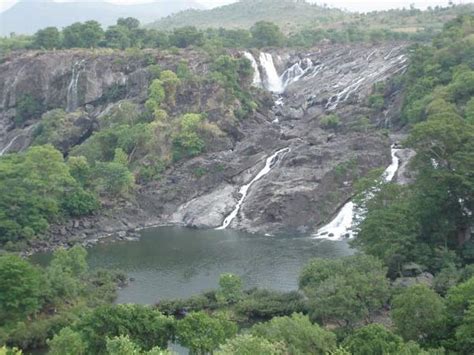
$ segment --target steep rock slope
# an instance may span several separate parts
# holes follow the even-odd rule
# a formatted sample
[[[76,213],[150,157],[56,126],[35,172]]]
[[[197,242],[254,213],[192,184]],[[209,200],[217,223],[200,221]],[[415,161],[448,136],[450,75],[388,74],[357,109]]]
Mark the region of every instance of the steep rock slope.
[[[214,86],[199,87],[183,86],[178,90],[176,110],[180,112],[203,112],[226,133],[227,137],[200,156],[174,165],[164,173],[161,180],[139,187],[134,201],[108,208],[100,215],[53,228],[53,233],[59,240],[92,237],[106,233],[162,223],[170,223],[202,228],[217,228],[235,208],[241,197],[239,190],[254,179],[268,162],[270,170],[248,188],[247,194],[229,227],[251,231],[271,233],[286,231],[311,232],[330,218],[351,195],[353,181],[373,168],[386,167],[390,161],[390,143],[386,135],[374,127],[389,127],[391,119],[397,116],[400,89],[393,85],[385,88],[383,109],[376,111],[368,107],[367,101],[375,83],[382,82],[403,71],[407,64],[403,43],[379,46],[330,46],[317,48],[307,52],[277,51],[232,54],[253,58],[255,71],[254,84],[261,87],[250,89],[261,104],[259,109],[249,119],[237,121],[223,103],[222,89]],[[96,127],[98,118],[126,98],[141,105],[146,98],[148,85],[152,76],[149,69],[150,57],[164,69],[175,69],[180,59],[187,59],[193,73],[206,76],[209,71],[209,60],[202,54],[190,51],[173,54],[151,51],[136,58],[117,52],[60,51],[52,53],[30,53],[12,57],[0,66],[0,74],[4,79],[0,86],[0,152],[24,150],[31,142],[31,137],[40,116],[34,116],[19,125],[14,123],[19,96],[28,94],[40,102],[45,109],[57,107],[79,112],[78,126],[91,125],[76,142],[84,141]],[[336,129],[325,127],[323,121],[329,115],[337,115],[340,121]],[[361,117],[370,119],[363,127],[354,128]],[[269,162],[268,157],[285,148],[289,148]]]

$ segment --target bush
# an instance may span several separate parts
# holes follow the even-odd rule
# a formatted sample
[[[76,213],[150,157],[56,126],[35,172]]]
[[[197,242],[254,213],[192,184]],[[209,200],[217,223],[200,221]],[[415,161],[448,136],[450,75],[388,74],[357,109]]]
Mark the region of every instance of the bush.
[[[290,354],[319,354],[324,355],[336,348],[336,336],[329,331],[325,330],[316,324],[312,324],[307,316],[299,314],[294,314],[290,317],[276,317],[266,323],[261,323],[252,327],[250,333],[253,335],[266,339],[271,342],[281,342],[285,344]]]
[[[112,337],[124,335],[128,337],[141,348],[145,350],[149,350],[156,346],[166,350],[169,341],[173,338],[175,331],[175,324],[174,320],[149,307],[140,305],[112,305],[96,307],[91,313],[87,314],[74,326],[73,330],[79,331],[87,343],[87,353],[94,354],[103,353],[106,348],[106,339]]]
[[[42,276],[37,269],[28,262],[17,256],[11,255],[0,256],[0,314],[1,324],[7,321],[12,321],[18,319],[22,319],[39,310],[42,303],[42,291],[43,281]]]
[[[208,310],[213,310],[218,309],[219,305],[216,298],[215,292],[208,292],[201,295],[193,296],[187,299],[164,300],[159,302],[155,306],[159,311],[166,315],[173,316],[181,316],[187,312],[194,312]]]
[[[242,281],[240,277],[236,275],[230,274],[221,274],[219,281],[219,288],[216,294],[217,300],[221,303],[235,303],[242,298]]]
[[[406,340],[422,341],[426,343],[430,338],[438,336],[442,331],[443,324],[446,320],[445,315],[445,307],[442,298],[432,290],[423,285],[415,285],[404,290],[398,295],[394,297],[392,304],[392,310],[391,314],[398,333]]]
[[[86,191],[81,188],[77,188],[72,192],[62,201],[61,208],[63,210],[69,215],[73,217],[78,216],[89,215],[96,211],[100,208],[100,203],[97,198],[93,193]]]
[[[53,355],[82,355],[86,354],[86,344],[82,337],[80,333],[73,331],[70,327],[64,328],[50,340],[47,341],[49,348],[48,354]]]
[[[194,313],[189,313],[184,319],[177,322],[177,336],[179,344],[188,348],[194,353],[199,353],[203,354],[211,352],[211,353],[229,338],[234,337],[237,331],[237,326],[233,323],[225,319],[214,316],[212,317],[203,312],[198,312]]]
[[[261,47],[280,46],[283,42],[285,38],[279,27],[275,24],[271,22],[263,21],[258,21],[250,30],[252,35],[253,43],[256,47]]]
[[[339,117],[338,116],[334,114],[329,114],[331,115],[326,115],[321,118],[320,123],[321,128],[326,129],[331,129],[335,130],[339,127],[341,122]]]
[[[356,355],[375,354],[373,355],[393,354],[397,354],[403,344],[402,338],[392,333],[383,326],[378,324],[373,324],[357,329],[355,332],[345,339],[342,345],[345,349],[349,350],[351,354]]]
[[[249,319],[254,320],[268,320],[277,316],[289,316],[294,313],[307,313],[307,306],[303,296],[297,292],[292,292],[284,293],[276,291],[254,289],[248,292],[241,301],[236,304],[235,308],[237,313],[244,316]]]
[[[16,126],[20,126],[24,123],[30,119],[35,118],[39,118],[44,111],[43,104],[41,100],[29,94],[24,94],[17,99],[16,106],[16,111],[15,122]]]

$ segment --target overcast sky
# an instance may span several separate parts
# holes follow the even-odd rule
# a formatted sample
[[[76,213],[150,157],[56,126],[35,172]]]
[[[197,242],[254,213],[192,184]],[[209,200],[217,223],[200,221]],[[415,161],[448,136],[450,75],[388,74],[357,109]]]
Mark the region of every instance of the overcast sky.
[[[323,0],[319,1],[311,1],[322,4],[326,3],[328,5],[355,11],[361,11],[380,10],[385,9],[407,7],[411,4],[415,4],[416,8],[425,8],[429,6],[443,5],[444,6],[448,5],[449,0],[385,0],[381,1],[373,0]],[[224,4],[234,2],[233,0],[196,0],[203,4],[210,7]],[[156,1],[154,0],[106,0],[115,3],[128,4],[148,2]],[[16,3],[19,0],[0,0],[0,11],[4,10]],[[473,2],[466,0],[454,0],[454,3],[468,3]],[[57,1],[75,1],[73,0],[54,0]],[[86,0],[90,2],[94,0]]]

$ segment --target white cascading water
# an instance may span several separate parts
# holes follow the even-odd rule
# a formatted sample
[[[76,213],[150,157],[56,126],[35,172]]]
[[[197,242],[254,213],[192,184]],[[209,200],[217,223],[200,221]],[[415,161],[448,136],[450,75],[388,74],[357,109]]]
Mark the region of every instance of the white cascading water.
[[[76,110],[79,106],[78,89],[78,84],[79,78],[81,71],[81,67],[85,60],[81,60],[81,61],[74,63],[72,70],[72,76],[67,92],[67,112],[72,112]]]
[[[16,136],[11,140],[10,141],[4,148],[0,150],[0,156],[2,156],[6,153],[8,152],[8,151],[14,143],[19,137],[19,136],[20,135]]]
[[[276,94],[280,94],[284,92],[283,82],[277,71],[271,54],[262,52],[260,55],[259,60],[264,72],[264,85],[266,89]]]
[[[326,106],[326,109],[330,110],[334,110],[338,107],[339,103],[347,101],[352,94],[357,91],[362,84],[362,82],[366,79],[363,77],[357,80],[338,93],[336,96],[330,98]]]
[[[322,66],[315,66],[311,59],[307,58],[299,61],[288,68],[280,75],[279,75],[274,63],[273,56],[269,53],[261,52],[259,58],[260,65],[252,54],[248,52],[243,52],[243,54],[251,63],[254,72],[253,85],[258,87],[262,87],[271,92],[278,95],[284,93],[289,86],[304,77],[312,78],[318,74]],[[260,66],[262,69],[262,74],[260,71]]]
[[[252,67],[254,71],[253,83],[252,84],[257,87],[263,87],[263,84],[258,65],[256,60],[253,55],[249,52],[243,52],[243,54],[251,63]]]
[[[306,58],[301,61],[301,60],[296,63],[289,68],[281,75],[281,79],[283,83],[284,91],[290,85],[300,80],[303,76],[307,75],[310,71],[314,71],[315,67],[311,59]]]
[[[318,230],[316,234],[315,238],[320,239],[338,240],[344,238],[354,238],[353,223],[356,216],[359,219],[364,217],[356,213],[354,203],[350,201],[345,204],[334,219],[328,224]],[[391,151],[392,161],[389,167],[384,171],[383,176],[386,183],[392,181],[399,167],[400,161],[396,153],[400,150],[392,146]],[[370,193],[377,193],[375,191]]]
[[[291,150],[287,147],[279,150],[271,156],[267,158],[265,166],[249,183],[241,187],[239,191],[241,197],[238,202],[234,209],[225,219],[222,225],[216,229],[221,230],[225,229],[228,227],[238,214],[241,207],[247,195],[250,188],[255,182],[259,180],[270,172],[277,162],[281,155],[287,153]]]

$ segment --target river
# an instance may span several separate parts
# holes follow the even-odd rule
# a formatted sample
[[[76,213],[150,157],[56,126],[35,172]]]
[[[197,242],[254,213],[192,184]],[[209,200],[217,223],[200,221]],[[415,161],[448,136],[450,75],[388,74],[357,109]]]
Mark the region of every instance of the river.
[[[128,303],[151,304],[163,299],[188,297],[217,287],[219,275],[228,272],[240,275],[246,288],[257,287],[285,291],[296,290],[299,273],[306,262],[315,257],[333,258],[353,254],[352,250],[345,241],[316,240],[310,237],[299,237],[283,236],[273,237],[250,234],[229,230],[197,230],[172,227],[161,227],[142,231],[140,240],[135,242],[119,242],[97,245],[88,249],[88,263],[92,269],[102,268],[121,270],[134,280],[130,285],[118,291],[117,303]],[[44,265],[50,260],[52,254],[38,254],[32,259]]]

